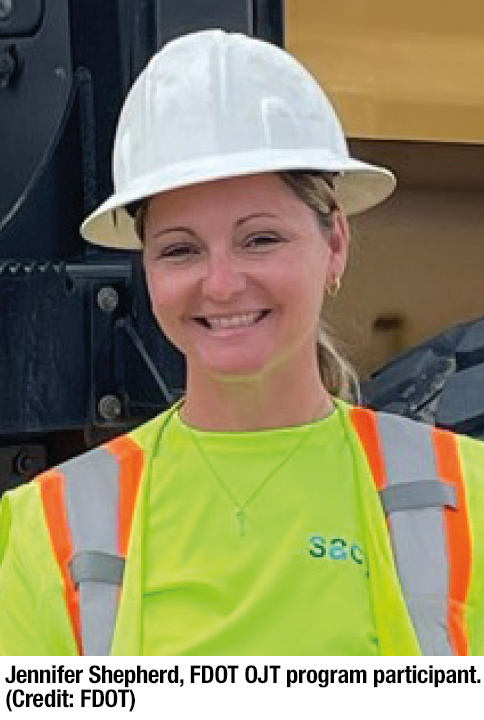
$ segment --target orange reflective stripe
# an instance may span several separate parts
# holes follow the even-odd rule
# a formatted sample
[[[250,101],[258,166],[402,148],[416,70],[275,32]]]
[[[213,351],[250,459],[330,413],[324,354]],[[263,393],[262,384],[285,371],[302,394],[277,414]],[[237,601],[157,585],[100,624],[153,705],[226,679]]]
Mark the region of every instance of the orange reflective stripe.
[[[122,557],[126,557],[127,553],[132,524],[132,519],[144,462],[144,454],[139,445],[128,436],[121,436],[111,441],[105,446],[119,461],[119,476],[118,525],[118,552]]]
[[[358,407],[353,407],[349,413],[351,422],[363,446],[367,459],[369,463],[372,476],[377,490],[381,490],[385,488],[387,483],[382,450],[381,449],[377,424],[377,416],[373,411]]]
[[[465,628],[464,607],[470,581],[472,554],[471,538],[466,501],[464,481],[458,453],[457,438],[451,433],[433,427],[432,434],[438,471],[442,480],[450,482],[455,486],[457,497],[457,510],[450,508],[445,508],[444,518],[448,546],[449,568],[448,617],[449,635],[453,647],[457,655],[469,655],[469,646]]]
[[[441,482],[451,484],[455,491],[456,504],[442,504],[441,529],[431,541],[437,543],[433,551],[444,551],[447,558],[447,567],[441,594],[446,597],[441,619],[436,615],[431,622],[446,623],[448,650],[455,655],[469,655],[469,641],[466,631],[465,605],[469,588],[472,563],[472,543],[468,513],[466,503],[465,484],[458,451],[458,439],[454,434],[432,427],[426,426],[432,441],[433,473]],[[384,489],[387,483],[386,473],[387,453],[392,447],[386,447],[387,441],[394,444],[395,452],[399,445],[398,428],[397,435],[388,434],[380,436],[383,415],[356,407],[350,413],[350,418],[363,446],[378,491]],[[391,537],[397,557],[400,549],[405,549],[405,534],[396,537],[391,530]],[[412,434],[403,433],[401,446],[398,452],[411,452],[411,446],[405,449],[405,442],[411,442]],[[412,578],[399,567],[404,596],[408,587],[404,579]],[[400,477],[406,466],[400,462],[395,466]],[[412,619],[418,632],[420,619],[418,613]],[[426,479],[424,470],[422,477],[415,477],[413,482]],[[389,481],[393,487],[399,486],[391,477]],[[418,569],[419,557],[412,559]],[[415,591],[415,584],[410,583],[411,592]],[[442,537],[440,547],[438,537],[440,533]],[[414,467],[409,457],[409,468]],[[434,638],[440,639],[437,633]],[[385,446],[380,445],[384,440]]]
[[[82,646],[80,628],[78,598],[77,593],[70,575],[68,564],[72,557],[72,541],[65,507],[65,486],[63,474],[55,471],[51,471],[41,475],[37,478],[40,488],[43,510],[53,549],[63,581],[65,600],[73,631],[78,653],[82,655]]]

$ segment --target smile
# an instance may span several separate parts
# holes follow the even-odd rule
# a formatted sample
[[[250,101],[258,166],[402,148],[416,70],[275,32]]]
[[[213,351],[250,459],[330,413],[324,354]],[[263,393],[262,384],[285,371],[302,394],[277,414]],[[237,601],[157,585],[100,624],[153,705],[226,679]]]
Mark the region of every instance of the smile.
[[[261,311],[256,311],[230,315],[224,316],[213,316],[197,317],[194,319],[208,329],[215,330],[221,330],[243,328],[254,325],[267,316],[270,311],[268,310],[259,310]]]

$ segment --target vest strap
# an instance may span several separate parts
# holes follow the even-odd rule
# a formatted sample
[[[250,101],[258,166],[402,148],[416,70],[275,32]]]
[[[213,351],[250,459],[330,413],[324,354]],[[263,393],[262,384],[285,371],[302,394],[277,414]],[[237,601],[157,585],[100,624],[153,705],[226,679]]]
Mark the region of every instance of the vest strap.
[[[107,583],[103,576],[108,562],[99,558],[116,557],[118,549],[118,521],[117,512],[119,496],[119,459],[102,446],[92,450],[65,463],[59,467],[65,478],[65,502],[72,540],[72,558],[80,557],[81,570],[86,571],[86,577],[73,579],[77,587],[83,654],[87,656],[109,654],[117,612],[119,590],[117,584]],[[100,579],[95,579],[90,572],[102,574]],[[96,548],[95,559],[89,553],[92,548]]]
[[[455,487],[447,483],[442,482],[438,480],[421,480],[412,482],[404,482],[397,485],[392,485],[384,489],[379,491],[380,499],[385,513],[387,514],[402,511],[434,507],[444,507],[457,508],[457,496]]]
[[[119,602],[122,589],[125,560],[128,551],[133,514],[144,464],[144,451],[128,434],[67,461],[54,470],[43,474],[38,478],[45,520],[49,531],[64,590],[68,612],[78,653],[82,655],[109,655],[115,629]]]
[[[372,476],[386,515],[393,552],[402,592],[423,654],[448,656],[466,653],[467,645],[461,604],[465,596],[468,581],[466,572],[464,579],[456,581],[461,565],[468,566],[470,562],[469,552],[453,551],[456,535],[452,528],[457,523],[460,536],[464,536],[467,523],[463,485],[454,436],[448,433],[439,434],[434,427],[393,414],[377,412],[362,408],[352,408],[350,418],[364,449]],[[447,456],[452,456],[453,462],[448,461]]]
[[[435,655],[450,656],[455,654],[448,635],[447,612],[449,577],[449,563],[445,533],[442,502],[432,503],[423,507],[413,505],[404,511],[389,511],[389,530],[402,589],[424,655]],[[407,418],[385,413],[377,413],[377,421],[388,491],[397,497],[410,498],[414,492],[415,499],[438,492],[428,489],[442,484],[436,463],[430,426],[412,421]],[[443,600],[432,604],[433,612],[428,607],[428,597]],[[438,495],[446,494],[443,485]],[[412,492],[408,489],[412,484],[416,487]]]
[[[102,552],[92,550],[88,551],[79,552],[74,556],[69,564],[69,568],[71,576],[76,588],[82,583],[87,582],[96,582],[119,586],[122,586],[125,561],[122,557]]]

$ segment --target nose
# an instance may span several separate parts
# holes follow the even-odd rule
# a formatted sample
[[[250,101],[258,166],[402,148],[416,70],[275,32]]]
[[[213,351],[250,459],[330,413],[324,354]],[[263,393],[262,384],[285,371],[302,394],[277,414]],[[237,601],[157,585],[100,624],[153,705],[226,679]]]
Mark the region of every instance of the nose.
[[[237,258],[235,258],[228,252],[224,251],[212,254],[207,260],[205,272],[203,279],[203,290],[204,294],[207,298],[217,302],[227,302],[233,299],[233,297],[244,291],[246,287],[246,277]]]

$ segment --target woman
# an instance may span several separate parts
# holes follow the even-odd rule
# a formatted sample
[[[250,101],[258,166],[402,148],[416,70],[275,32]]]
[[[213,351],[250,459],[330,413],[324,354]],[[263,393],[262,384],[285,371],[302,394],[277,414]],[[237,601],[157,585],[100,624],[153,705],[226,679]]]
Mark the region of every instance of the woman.
[[[395,185],[391,172],[351,159],[335,112],[313,78],[287,53],[260,41],[215,30],[192,34],[168,44],[153,60],[132,88],[121,113],[114,149],[115,193],[84,223],[83,234],[92,243],[142,250],[152,309],[162,330],[187,358],[187,384],[183,401],[129,435],[72,461],[7,497],[3,503],[0,584],[0,651],[5,654],[39,654],[270,655],[481,654],[484,648],[484,616],[479,561],[484,553],[481,522],[484,487],[480,473],[483,446],[469,440],[435,432],[399,418],[379,417],[343,403],[355,381],[319,325],[325,294],[336,294],[347,262],[349,235],[346,216],[371,207],[389,195]],[[114,504],[96,495],[108,476],[119,490],[119,523],[106,519]],[[120,560],[104,536],[110,523],[116,528],[119,555],[126,556],[119,607],[116,581]],[[392,515],[392,532],[398,575],[382,507],[374,485],[383,490],[382,504]]]

